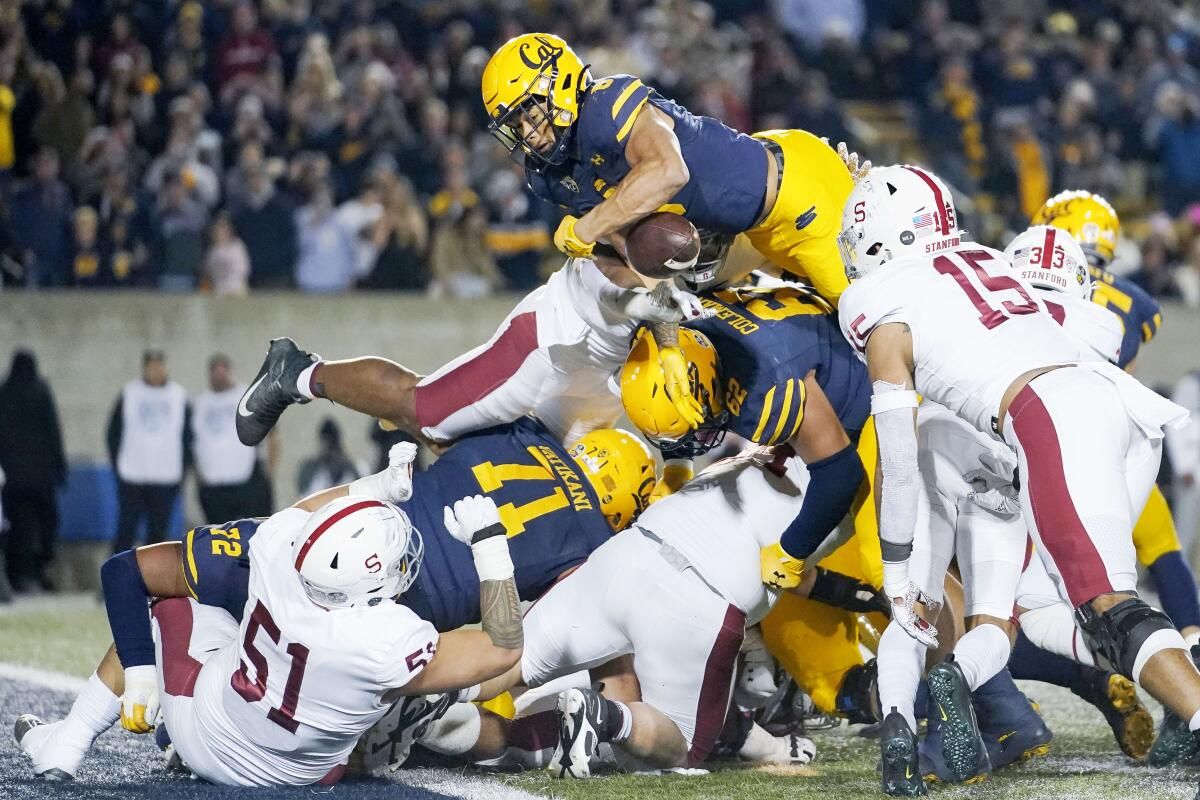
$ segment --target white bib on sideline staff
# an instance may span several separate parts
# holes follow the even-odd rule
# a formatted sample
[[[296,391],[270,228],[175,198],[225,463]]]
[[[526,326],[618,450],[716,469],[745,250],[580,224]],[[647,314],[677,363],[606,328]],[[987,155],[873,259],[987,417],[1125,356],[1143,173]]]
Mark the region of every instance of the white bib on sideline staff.
[[[246,386],[238,385],[221,392],[208,391],[196,397],[193,402],[192,417],[195,463],[199,479],[205,486],[221,486],[242,484],[249,480],[254,468],[257,456],[255,448],[242,445],[236,434],[235,423],[238,404]]]
[[[117,471],[120,478],[127,483],[168,485],[181,482],[183,475],[183,432],[185,421],[187,400],[185,391],[181,385],[171,381],[162,386],[152,386],[139,379],[127,383],[122,390],[122,431],[117,460]]]

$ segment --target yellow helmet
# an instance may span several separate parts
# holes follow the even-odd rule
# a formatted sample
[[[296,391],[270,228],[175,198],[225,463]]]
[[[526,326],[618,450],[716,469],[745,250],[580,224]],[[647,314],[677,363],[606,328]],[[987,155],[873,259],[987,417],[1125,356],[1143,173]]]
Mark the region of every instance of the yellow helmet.
[[[711,342],[702,333],[686,328],[679,328],[679,346],[688,361],[689,388],[705,412],[705,421],[695,429],[680,415],[666,393],[664,373],[659,362],[659,348],[649,328],[643,327],[635,337],[621,374],[621,392],[624,409],[632,422],[645,437],[662,450],[667,457],[692,457],[703,454],[719,444],[723,439],[728,415],[720,388],[718,356]]]
[[[656,468],[652,455],[644,443],[626,431],[614,429],[599,429],[586,434],[570,449],[569,454],[579,466],[599,497],[602,511],[614,531],[622,530],[647,507],[656,482]]]
[[[1067,190],[1059,193],[1045,202],[1032,218],[1031,225],[1048,225],[1067,231],[1082,248],[1091,265],[1104,268],[1112,261],[1120,228],[1118,216],[1109,202],[1097,194],[1079,190]]]
[[[509,40],[494,53],[484,68],[481,80],[482,99],[489,118],[489,129],[512,154],[519,148],[527,163],[535,169],[564,162],[570,130],[578,118],[580,96],[592,80],[588,68],[562,38],[549,33],[527,33]],[[548,121],[556,142],[549,153],[541,153],[532,147],[522,132],[522,121],[539,130]]]

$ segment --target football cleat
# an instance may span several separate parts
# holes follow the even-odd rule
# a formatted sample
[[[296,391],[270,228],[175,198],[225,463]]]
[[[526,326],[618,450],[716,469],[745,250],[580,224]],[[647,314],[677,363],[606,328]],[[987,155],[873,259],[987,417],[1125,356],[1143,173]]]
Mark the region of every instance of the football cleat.
[[[1007,670],[1003,670],[972,693],[972,698],[983,739],[988,752],[990,767],[994,771],[1013,763],[1048,754],[1053,736],[1039,713],[1024,694],[1019,691]]]
[[[302,396],[296,388],[299,376],[308,367],[321,359],[300,349],[292,339],[284,337],[271,340],[267,355],[254,381],[243,395],[237,408],[235,427],[239,439],[245,446],[255,446],[263,440],[274,426],[282,413],[289,405],[307,403],[308,399]]]
[[[905,718],[893,707],[881,723],[880,736],[882,778],[882,789],[885,794],[892,796],[915,796],[928,794],[919,767],[916,737]]]
[[[1131,758],[1144,759],[1150,753],[1155,737],[1153,717],[1140,700],[1133,682],[1122,675],[1097,669],[1091,670],[1083,687],[1072,688],[1074,693],[1100,710],[1111,728],[1122,753]]]
[[[452,694],[402,697],[385,714],[361,739],[356,748],[356,754],[361,760],[361,770],[377,778],[402,766],[409,757],[413,744],[421,739],[434,721],[443,717],[454,702]]]
[[[933,713],[937,713],[941,739],[941,754],[950,780],[957,783],[974,782],[984,779],[990,771],[987,749],[983,741],[972,703],[969,685],[959,666],[950,659],[932,667],[927,677]]]
[[[561,693],[557,705],[560,739],[547,768],[558,778],[587,778],[590,774],[590,762],[600,743],[600,733],[606,726],[606,707],[602,695],[591,689],[573,688]]]
[[[1165,766],[1194,757],[1200,750],[1200,742],[1190,730],[1187,722],[1168,709],[1164,709],[1164,716],[1158,734],[1151,747],[1146,762],[1152,766]]]
[[[31,713],[18,716],[14,726],[14,736],[21,750],[31,758],[35,775],[51,781],[71,781],[78,770],[86,751],[75,747],[64,745],[55,734],[62,722],[49,724]]]

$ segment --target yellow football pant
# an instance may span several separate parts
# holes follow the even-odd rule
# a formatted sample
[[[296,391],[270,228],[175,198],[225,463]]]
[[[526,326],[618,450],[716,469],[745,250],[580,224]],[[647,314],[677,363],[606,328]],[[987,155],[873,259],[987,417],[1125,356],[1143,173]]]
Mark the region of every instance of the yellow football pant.
[[[847,669],[863,663],[856,620],[857,614],[784,592],[769,615],[760,623],[765,642],[774,657],[812,698],[816,707],[825,713],[834,713],[838,689]],[[868,477],[852,509],[855,533],[852,538],[820,563],[822,567],[863,580],[877,587],[882,585],[882,565],[873,490],[878,451],[873,421],[869,421],[859,440],[857,449]],[[874,613],[870,618],[881,631],[886,624],[886,618]]]
[[[744,233],[759,252],[781,268],[810,282],[820,295],[835,305],[848,284],[837,242],[844,206],[853,188],[853,180],[846,166],[830,146],[809,132],[801,130],[775,130],[757,133],[754,137],[773,140],[782,148],[784,159],[783,175],[773,207],[765,221]]]
[[[1134,527],[1133,538],[1139,561],[1145,566],[1151,565],[1166,553],[1180,550],[1181,546],[1169,507],[1159,487],[1155,485],[1144,508]]]

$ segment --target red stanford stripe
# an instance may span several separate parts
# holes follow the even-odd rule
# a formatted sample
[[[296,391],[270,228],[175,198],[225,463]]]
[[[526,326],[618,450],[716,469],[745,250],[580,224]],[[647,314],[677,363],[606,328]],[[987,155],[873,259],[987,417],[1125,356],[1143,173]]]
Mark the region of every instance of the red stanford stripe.
[[[531,311],[514,316],[500,335],[472,358],[429,383],[417,386],[414,397],[415,411],[418,423],[422,428],[438,426],[455,413],[481,400],[509,380],[538,346],[536,314]]]
[[[1042,261],[1041,265],[1045,268],[1050,268],[1052,263],[1052,256],[1055,240],[1055,228],[1048,226],[1046,232],[1042,250]]]
[[[688,767],[695,767],[704,762],[714,746],[724,726],[730,703],[734,673],[745,630],[745,615],[735,606],[729,604],[706,663],[698,702],[694,733],[688,755]]]
[[[903,167],[923,180],[933,193],[937,212],[938,226],[939,232],[944,236],[950,233],[945,201],[941,190],[936,180],[924,171],[918,168],[910,166]]]
[[[189,646],[193,628],[192,608],[188,599],[175,597],[161,600],[154,603],[151,610],[152,615],[159,625],[163,680],[165,693],[177,697],[192,697],[197,679],[203,664],[190,655]]]
[[[1113,590],[1103,561],[1074,506],[1063,468],[1062,452],[1052,418],[1034,389],[1027,384],[1012,401],[1008,413],[1011,425],[1024,453],[1029,475],[1021,476],[1026,483],[1032,514],[1042,541],[1062,576],[1071,604],[1076,607]]]
[[[319,525],[309,536],[303,544],[297,556],[295,567],[299,571],[309,551],[319,538],[333,525],[351,514],[366,508],[377,507],[384,507],[385,503],[375,500],[365,500],[345,507],[331,516]]]

